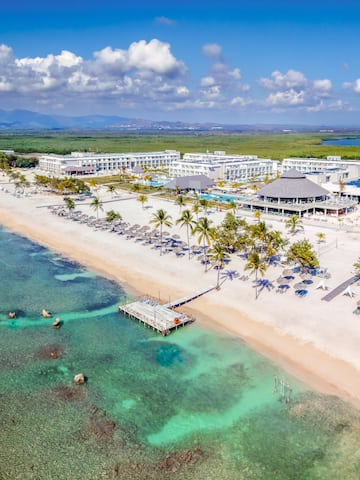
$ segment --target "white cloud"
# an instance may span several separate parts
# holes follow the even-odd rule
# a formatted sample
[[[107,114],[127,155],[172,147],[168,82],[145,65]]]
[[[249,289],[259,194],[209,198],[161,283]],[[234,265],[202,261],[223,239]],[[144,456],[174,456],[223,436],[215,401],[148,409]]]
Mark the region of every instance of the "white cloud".
[[[159,24],[163,24],[168,26],[172,26],[176,24],[177,23],[173,20],[167,17],[163,16],[160,16],[155,18],[155,22]]]
[[[203,76],[200,80],[200,88],[199,92],[202,101],[214,101],[216,98],[218,108],[225,108],[233,105],[230,100],[234,97],[238,96],[239,92],[246,92],[250,90],[250,86],[242,83],[242,76],[239,68],[235,68],[231,69],[229,65],[225,63],[222,57],[222,48],[219,44],[205,44],[202,50],[205,55],[214,59],[214,61],[210,66],[208,74]]]
[[[175,56],[169,43],[153,39],[149,41],[141,40],[132,43],[126,48],[116,48],[109,45],[94,52],[90,58],[84,58],[68,50],[41,56],[16,57],[11,47],[0,44],[0,100],[3,108],[28,108],[35,105],[48,111],[60,109],[76,114],[97,109],[105,113],[110,105],[111,111],[134,112],[135,114],[183,110],[191,111],[214,110],[224,117],[229,113],[244,112],[261,115],[276,112],[299,112],[354,111],[359,108],[352,98],[342,101],[329,78],[308,79],[303,72],[292,69],[285,71],[275,70],[267,77],[260,78],[257,83],[264,90],[256,89],[256,98],[250,85],[244,82],[241,69],[225,63],[221,44],[210,43],[203,46],[202,53],[211,59],[207,71],[203,71],[194,87],[194,80],[183,61]],[[360,77],[352,82],[343,83],[343,94],[355,99],[360,92]]]
[[[355,93],[360,93],[360,79],[356,79],[354,83],[353,84],[353,89]]]
[[[330,79],[321,79],[309,80],[302,72],[295,70],[289,70],[284,74],[278,70],[275,70],[270,77],[263,77],[258,80],[259,85],[265,90],[272,90],[265,100],[265,106],[269,106],[272,108],[302,108],[310,112],[315,112],[328,108],[327,104],[322,101],[325,99],[330,99],[332,95],[332,83]]]
[[[208,57],[214,58],[218,60],[221,60],[222,54],[222,48],[219,44],[213,43],[211,44],[207,44],[203,45],[202,50],[203,54]]]
[[[283,74],[277,70],[271,73],[271,78],[261,78],[258,82],[264,89],[275,90],[296,89],[300,89],[304,87],[307,83],[306,77],[301,72],[294,70],[288,70],[287,74]]]
[[[305,94],[303,90],[298,92],[293,89],[291,89],[284,92],[278,92],[270,94],[266,99],[266,103],[273,106],[294,106],[304,104],[304,98]]]
[[[207,87],[211,86],[215,84],[215,79],[211,76],[206,76],[201,79],[200,84],[203,87]]]
[[[156,39],[154,39],[147,43],[143,40],[131,44],[128,51],[129,62],[129,66],[140,70],[144,69],[150,70],[156,73],[168,75],[175,74],[185,74],[186,68],[183,62],[177,60],[171,53],[169,44],[161,42]]]
[[[0,85],[0,95],[9,92],[42,105],[71,104],[81,101],[85,102],[92,98],[96,101],[114,98],[119,99],[125,104],[139,106],[149,99],[156,104],[156,94],[161,98],[166,94],[169,102],[178,99],[183,102],[190,94],[189,90],[184,83],[184,79],[187,68],[185,64],[173,55],[169,44],[154,39],[148,42],[141,40],[133,43],[126,49],[115,49],[110,46],[94,52],[92,59],[86,60],[72,52],[64,50],[58,55],[51,54],[44,56],[14,58],[12,49],[6,45],[0,45],[0,62],[1,66]]]
[[[332,88],[332,82],[328,79],[324,79],[322,80],[315,80],[313,83],[313,87],[315,92],[320,95],[327,95],[331,92]]]

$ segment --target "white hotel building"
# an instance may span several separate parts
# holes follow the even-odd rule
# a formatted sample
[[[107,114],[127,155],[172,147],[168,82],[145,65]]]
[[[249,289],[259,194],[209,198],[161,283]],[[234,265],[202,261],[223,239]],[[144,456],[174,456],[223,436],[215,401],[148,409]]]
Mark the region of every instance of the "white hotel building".
[[[170,164],[169,177],[175,177],[197,175],[205,175],[214,180],[235,181],[245,181],[251,178],[263,178],[266,176],[272,177],[277,174],[278,163],[269,159],[261,159],[254,155],[227,155],[225,151],[216,151],[212,154],[208,153],[185,153],[182,159],[175,160]]]
[[[164,167],[168,168],[171,163],[180,159],[180,153],[174,150],[164,150],[166,151],[152,152],[120,153],[100,153],[102,154],[83,152],[74,152],[69,155],[46,154],[39,157],[39,169],[51,174],[58,176],[63,175],[67,176],[72,175],[83,175],[108,174],[121,173],[124,169],[132,171],[135,167],[150,168]]]
[[[313,174],[318,173],[322,183],[338,181],[348,181],[360,178],[360,160],[342,160],[340,156],[329,156],[325,159],[311,158],[284,158],[282,164],[282,171],[285,172],[292,169],[295,169],[300,172],[307,174]]]

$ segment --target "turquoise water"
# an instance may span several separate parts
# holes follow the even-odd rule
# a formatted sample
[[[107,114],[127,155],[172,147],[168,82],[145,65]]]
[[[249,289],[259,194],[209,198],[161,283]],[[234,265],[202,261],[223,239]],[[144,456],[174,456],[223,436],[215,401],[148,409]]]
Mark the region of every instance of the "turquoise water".
[[[238,202],[244,200],[244,197],[235,196],[223,194],[224,195],[218,194],[204,194],[200,195],[201,200],[202,199],[224,202],[232,202],[230,201]]]
[[[357,179],[349,182],[347,182],[347,185],[359,187],[357,188],[360,188],[360,179]]]
[[[0,401],[0,479],[72,480],[123,479],[225,480],[358,479],[360,475],[360,413],[335,397],[318,395],[299,384],[266,359],[254,353],[237,339],[227,334],[215,334],[195,323],[164,338],[117,313],[117,304],[126,296],[121,287],[23,238],[0,229]],[[289,403],[284,402],[280,390],[274,392],[275,379],[284,379],[291,389]],[[63,320],[62,329],[52,329],[52,319],[43,319],[39,314],[44,307]],[[72,378],[80,371],[87,377],[86,385],[76,386]],[[19,317],[9,321],[7,313],[15,310]]]

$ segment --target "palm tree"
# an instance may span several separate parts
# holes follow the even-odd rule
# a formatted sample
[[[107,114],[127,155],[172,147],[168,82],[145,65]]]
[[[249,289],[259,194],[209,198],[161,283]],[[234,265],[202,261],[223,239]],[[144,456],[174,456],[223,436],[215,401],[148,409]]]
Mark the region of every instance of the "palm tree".
[[[296,215],[291,215],[293,216],[289,216],[285,223],[286,228],[288,229],[290,233],[295,234],[297,230],[302,229],[302,231],[304,227],[303,227],[301,218],[300,217]]]
[[[160,228],[160,255],[162,255],[162,239],[163,225],[170,227],[172,226],[172,216],[168,215],[166,211],[162,209],[158,209],[157,211],[152,214],[152,218],[150,219],[150,223],[154,223],[156,228]]]
[[[96,179],[90,179],[88,182],[88,184],[91,190],[93,188],[95,190],[97,186],[97,184],[95,180]]]
[[[69,197],[64,197],[63,199],[65,203],[66,207],[68,210],[70,216],[71,212],[75,209],[75,203],[73,199]]]
[[[205,273],[207,270],[207,256],[206,247],[210,247],[211,241],[215,235],[215,229],[211,225],[212,221],[206,217],[202,217],[197,223],[193,231],[199,233],[198,241],[199,245],[203,241],[204,260],[205,268]]]
[[[190,247],[190,229],[192,232],[194,228],[196,224],[196,223],[189,209],[183,211],[181,216],[177,221],[176,219],[176,224],[180,224],[181,228],[185,226],[186,226],[187,234],[188,245],[188,249],[189,261],[191,256]]]
[[[199,203],[194,203],[193,207],[192,208],[192,212],[195,213],[197,220],[198,222],[198,216],[200,208]]]
[[[106,212],[106,221],[110,223],[111,223],[116,220],[122,221],[122,217],[120,213],[114,211],[114,210],[110,210]]]
[[[207,210],[209,206],[209,201],[207,199],[203,198],[201,200],[200,198],[199,204],[203,207],[204,211],[204,214],[208,213],[207,212]]]
[[[261,216],[261,212],[258,210],[257,209],[254,213],[254,216],[257,221],[260,222]]]
[[[323,242],[325,242],[326,236],[326,234],[322,232],[318,232],[317,234],[316,232],[317,239],[318,237],[318,242],[319,244]]]
[[[250,187],[254,194],[259,190],[259,188],[257,184],[255,183],[250,186],[252,187]]]
[[[182,208],[186,203],[185,199],[182,195],[178,195],[175,201],[175,203],[179,206],[180,210],[181,213]]]
[[[300,265],[304,269],[311,268],[315,268],[319,266],[319,262],[316,256],[312,246],[308,240],[304,239],[294,243],[291,245],[287,253],[287,257],[288,261],[294,261]]]
[[[100,197],[95,197],[90,205],[90,207],[96,211],[97,219],[98,219],[99,214],[99,210],[103,210],[103,204],[99,198]]]
[[[210,261],[214,262],[214,267],[218,268],[217,269],[217,283],[216,288],[220,290],[220,271],[222,267],[223,267],[225,263],[225,259],[229,258],[229,255],[221,244],[221,243],[217,241],[212,246],[209,250],[210,256]]]
[[[244,269],[247,270],[251,270],[251,273],[255,273],[255,299],[259,298],[258,297],[258,273],[260,272],[261,276],[263,277],[267,267],[266,263],[264,262],[258,253],[258,252],[253,251],[249,256],[245,265]]]
[[[131,190],[134,192],[139,192],[141,189],[141,187],[139,183],[134,183],[133,185],[132,183]]]
[[[116,188],[115,185],[111,184],[110,186],[109,184],[107,188],[109,193],[111,193],[111,195],[112,197],[114,193]]]
[[[354,264],[353,264],[355,276],[356,275],[360,277],[360,256]]]
[[[235,201],[233,200],[229,200],[228,203],[228,208],[232,210],[234,215],[236,214],[237,209],[237,205]]]
[[[148,197],[146,195],[142,194],[140,194],[137,199],[137,201],[139,201],[142,205],[143,210],[145,208],[144,205],[148,200]]]

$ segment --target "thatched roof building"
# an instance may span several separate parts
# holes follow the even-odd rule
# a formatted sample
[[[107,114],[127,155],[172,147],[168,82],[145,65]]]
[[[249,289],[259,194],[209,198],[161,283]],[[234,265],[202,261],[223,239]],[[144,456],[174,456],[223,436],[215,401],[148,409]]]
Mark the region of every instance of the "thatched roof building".
[[[168,183],[164,185],[164,188],[181,191],[187,191],[191,190],[198,191],[202,191],[213,186],[214,185],[214,181],[208,177],[204,175],[195,175],[191,176],[185,176],[176,178]]]
[[[265,200],[284,200],[288,201],[290,200],[296,202],[300,201],[302,202],[310,200],[325,200],[329,195],[329,191],[318,185],[306,178],[304,174],[294,169],[292,169],[282,174],[280,178],[260,189],[258,192],[259,197]]]

